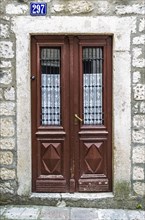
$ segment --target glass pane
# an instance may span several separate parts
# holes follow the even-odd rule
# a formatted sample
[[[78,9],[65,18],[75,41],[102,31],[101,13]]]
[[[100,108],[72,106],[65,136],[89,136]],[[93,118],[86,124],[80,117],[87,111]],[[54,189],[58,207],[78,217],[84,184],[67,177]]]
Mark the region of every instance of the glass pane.
[[[41,124],[44,125],[60,125],[60,48],[43,48],[45,49],[41,49],[41,108],[42,106],[41,113]]]
[[[83,108],[84,120],[84,124],[89,125],[96,125],[103,124],[103,120],[102,103],[102,65],[103,57],[102,48],[94,48],[90,47],[86,48],[87,47],[83,48]]]

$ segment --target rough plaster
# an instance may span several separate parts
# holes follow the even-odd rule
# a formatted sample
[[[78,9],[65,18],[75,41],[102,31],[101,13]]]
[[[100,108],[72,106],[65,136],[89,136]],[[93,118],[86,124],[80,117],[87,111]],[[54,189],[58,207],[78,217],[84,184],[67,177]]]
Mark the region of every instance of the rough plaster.
[[[18,17],[13,17],[13,30],[16,36],[16,65],[17,99],[17,136],[18,158],[17,164],[18,190],[18,195],[27,195],[31,194],[31,116],[30,73],[30,35],[33,34],[109,34],[113,35],[113,141],[113,151],[114,187],[117,182],[122,180],[130,183],[130,169],[131,163],[130,159],[131,145],[131,90],[130,73],[131,69],[130,46],[130,38],[131,32],[135,23],[135,17],[128,17],[118,18],[114,16],[110,17],[78,17],[73,16],[69,17],[65,16],[61,17],[56,16],[51,18],[47,17],[35,17],[35,19],[29,16],[22,16]]]

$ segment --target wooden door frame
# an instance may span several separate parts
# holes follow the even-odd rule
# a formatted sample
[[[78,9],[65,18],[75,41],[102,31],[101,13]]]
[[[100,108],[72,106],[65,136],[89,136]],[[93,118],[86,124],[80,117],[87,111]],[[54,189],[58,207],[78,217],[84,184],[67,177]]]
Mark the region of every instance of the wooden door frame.
[[[70,89],[70,97],[74,97],[74,105],[70,98],[68,104],[70,107],[70,123],[67,128],[68,133],[70,138],[67,142],[67,144],[70,139],[70,147],[71,151],[67,153],[70,157],[70,184],[69,182],[70,188],[70,192],[75,192],[75,178],[74,176],[80,166],[78,165],[74,167],[74,161],[78,161],[79,157],[79,153],[77,153],[77,158],[75,158],[75,154],[78,150],[79,141],[78,136],[79,128],[74,127],[74,114],[78,112],[78,106],[79,106],[78,100],[82,97],[81,93],[79,89],[79,83],[77,83],[76,89],[74,86],[74,78],[76,77],[81,83],[81,79],[78,74],[81,72],[80,57],[80,46],[87,43],[85,42],[90,40],[90,36],[76,35],[78,36],[68,36],[69,42],[68,51],[70,51],[69,55],[70,65],[67,61],[67,69],[70,73],[69,79],[66,84],[66,88]],[[32,69],[34,72],[32,70],[33,76],[36,71],[36,66],[33,61],[34,57],[38,61],[38,46],[48,45],[54,44],[56,46],[61,44],[56,42],[65,37],[63,36],[50,35],[48,36],[38,36],[33,37],[32,48],[35,52],[33,57],[31,57]],[[91,36],[91,40],[97,41],[98,46],[103,45],[104,47],[104,42],[107,42],[108,49],[104,52],[107,67],[110,65],[109,69],[104,71],[106,75],[111,77],[104,77],[106,81],[112,83],[112,54],[112,50],[111,37],[107,36]],[[106,92],[104,92],[105,96],[107,97],[106,93],[112,97],[112,88],[106,88]],[[106,99],[109,106],[110,118],[112,118],[112,101],[111,103]],[[107,160],[109,161],[112,154],[112,148],[110,145],[110,152],[107,156]],[[109,132],[112,130],[112,126],[107,119],[106,124],[109,128]],[[33,164],[33,169],[38,166],[36,162],[32,156]],[[33,47],[35,47],[36,41],[42,41],[39,45],[37,44],[37,49]],[[112,167],[111,169],[111,173],[109,173],[110,179],[112,178]],[[33,147],[32,149],[32,155],[36,154]],[[80,94],[80,97],[74,96],[74,92],[76,94]],[[112,184],[110,184],[109,190],[112,191]],[[52,127],[52,130],[56,131],[57,129],[56,127]],[[35,105],[37,104],[36,96],[34,100]],[[32,112],[36,112],[36,107],[34,110],[32,106]],[[32,114],[32,120],[34,120],[35,114]],[[35,183],[33,181],[33,192],[35,187]],[[34,132],[32,132],[32,141],[34,137]],[[68,101],[68,94],[66,94],[65,97]],[[32,130],[35,130],[33,123],[32,124]],[[63,118],[65,119],[66,113],[64,112]],[[32,92],[34,89],[33,82],[32,84]],[[78,39],[81,39],[82,43],[79,43]],[[103,131],[103,127],[98,128]],[[110,144],[112,137],[110,134]],[[63,78],[63,81],[66,82],[66,79]],[[37,119],[39,114],[37,111]],[[74,143],[77,139],[77,144]],[[79,51],[76,54],[75,51]],[[37,65],[37,71],[39,68]],[[54,36],[56,37],[54,41]],[[48,39],[50,42],[48,44]],[[89,45],[94,45],[92,43]],[[66,77],[65,75],[64,73],[64,77]],[[96,42],[95,44],[96,47]],[[44,130],[46,129],[41,129]],[[111,162],[112,164],[112,159]],[[106,85],[107,86],[107,82]]]

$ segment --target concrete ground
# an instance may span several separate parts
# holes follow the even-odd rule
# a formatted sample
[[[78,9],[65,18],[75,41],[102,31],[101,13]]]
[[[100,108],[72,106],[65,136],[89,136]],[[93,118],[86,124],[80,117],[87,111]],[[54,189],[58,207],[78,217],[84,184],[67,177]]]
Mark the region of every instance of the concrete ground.
[[[145,220],[145,211],[135,210],[112,209],[104,209],[88,208],[60,207],[40,206],[28,206],[20,205],[18,206],[1,206],[0,209],[0,220],[9,219],[22,220]]]

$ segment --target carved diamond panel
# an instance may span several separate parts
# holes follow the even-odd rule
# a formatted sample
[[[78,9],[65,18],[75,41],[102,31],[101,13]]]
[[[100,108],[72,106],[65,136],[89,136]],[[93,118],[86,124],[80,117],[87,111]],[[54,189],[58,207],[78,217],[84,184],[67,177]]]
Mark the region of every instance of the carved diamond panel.
[[[42,159],[42,163],[45,171],[47,171],[47,173],[52,174],[60,174],[61,170],[61,143],[42,143],[43,152]]]
[[[85,148],[85,156],[84,160],[85,162],[85,169],[86,173],[91,173],[95,174],[95,173],[99,172],[102,166],[103,159],[101,151],[101,148],[103,143],[101,142],[99,143],[86,143],[84,144]]]

